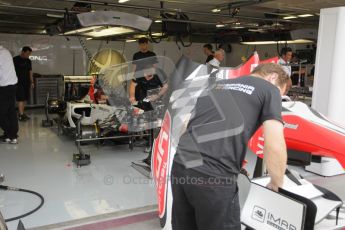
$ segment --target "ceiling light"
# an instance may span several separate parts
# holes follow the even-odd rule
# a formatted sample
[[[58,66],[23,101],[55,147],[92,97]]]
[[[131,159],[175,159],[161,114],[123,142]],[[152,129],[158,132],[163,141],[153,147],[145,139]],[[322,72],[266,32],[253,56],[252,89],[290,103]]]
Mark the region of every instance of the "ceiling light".
[[[218,28],[222,28],[226,26],[223,24],[216,24],[217,29]]]
[[[158,19],[153,22],[157,23],[162,23],[162,20],[160,19]]]
[[[46,15],[47,17],[56,18],[64,18],[64,15],[62,14],[55,14],[47,13]]]
[[[249,23],[248,25],[250,26],[257,27],[260,25],[257,23]]]
[[[234,29],[244,29],[246,27],[240,26],[235,26],[230,28]]]
[[[130,1],[128,0],[118,0],[118,3],[124,3]]]
[[[261,32],[259,33],[264,32],[264,30],[259,28],[260,29],[248,29],[249,32]]]
[[[92,40],[94,38],[89,37],[87,38],[85,39],[87,40]]]
[[[145,34],[137,34],[133,36],[135,37],[134,38],[138,39],[139,38],[148,36]]]
[[[69,35],[78,34],[86,32],[91,31],[102,28],[102,26],[90,26],[92,27],[87,27],[74,30],[65,32],[64,35]]]
[[[135,39],[128,39],[125,41],[129,43],[130,42],[135,42],[137,40]]]
[[[239,22],[234,23],[237,25],[238,25],[242,24]]]
[[[111,27],[109,28],[98,30],[91,31],[83,34],[84,35],[92,37],[100,37],[116,35],[130,33],[135,31],[133,30],[128,28],[120,27]]]
[[[305,39],[298,39],[296,40],[280,41],[259,41],[245,42],[241,42],[241,44],[248,45],[264,45],[279,44],[299,44],[314,43],[314,41]]]
[[[315,15],[311,14],[300,14],[302,15],[298,15],[298,17],[303,17],[301,18],[306,17],[311,17]]]
[[[150,35],[155,36],[163,36],[163,33],[159,32],[155,32],[157,33],[153,33]]]
[[[215,8],[211,10],[213,13],[216,13],[221,11],[221,9],[217,8]]]
[[[293,15],[289,16],[283,17],[283,19],[287,20],[290,19],[294,19],[298,17],[296,16],[291,16]]]

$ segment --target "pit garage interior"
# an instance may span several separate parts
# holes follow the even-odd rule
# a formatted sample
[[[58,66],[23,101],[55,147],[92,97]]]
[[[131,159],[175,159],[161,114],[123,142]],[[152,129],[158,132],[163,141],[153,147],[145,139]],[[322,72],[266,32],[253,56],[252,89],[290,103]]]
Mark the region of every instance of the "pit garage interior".
[[[142,161],[151,152],[155,152],[159,143],[153,141],[159,134],[167,107],[163,105],[169,98],[152,104],[153,112],[149,114],[135,109],[129,99],[130,84],[134,66],[139,64],[133,61],[133,54],[139,51],[138,39],[148,38],[148,49],[157,54],[157,65],[162,69],[170,87],[171,78],[181,62],[181,58],[191,63],[205,67],[204,44],[211,44],[214,51],[219,48],[224,51],[224,59],[220,63],[219,71],[226,73],[249,65],[250,69],[265,60],[279,60],[282,48],[291,47],[293,56],[288,65],[292,71],[292,86],[287,94],[288,101],[283,102],[283,116],[296,116],[309,124],[298,124],[285,121],[285,134],[288,150],[288,167],[298,186],[289,190],[305,197],[316,205],[317,211],[312,224],[306,224],[307,207],[298,202],[286,205],[274,204],[271,210],[286,208],[290,214],[302,207],[301,213],[285,217],[301,220],[300,226],[283,223],[283,217],[273,225],[256,225],[249,204],[255,197],[248,196],[248,191],[261,193],[267,181],[264,162],[253,151],[246,163],[255,162],[253,168],[248,169],[252,184],[249,190],[248,184],[240,186],[239,195],[243,197],[241,220],[243,229],[345,229],[344,186],[345,174],[345,93],[343,89],[345,83],[343,63],[345,30],[345,0],[212,0],[177,0],[101,0],[89,1],[67,0],[0,0],[0,46],[8,50],[12,57],[20,55],[22,47],[29,46],[32,50],[31,57],[34,87],[30,89],[30,94],[24,111],[31,119],[19,121],[18,144],[0,144],[0,229],[58,229],[75,230],[98,229],[102,230],[153,229],[171,229],[170,223],[162,224],[154,167]],[[91,93],[103,92],[96,100]],[[329,200],[329,192],[337,198]],[[258,196],[264,202],[268,199]],[[264,145],[258,142],[256,147]],[[276,197],[272,195],[272,204]]]

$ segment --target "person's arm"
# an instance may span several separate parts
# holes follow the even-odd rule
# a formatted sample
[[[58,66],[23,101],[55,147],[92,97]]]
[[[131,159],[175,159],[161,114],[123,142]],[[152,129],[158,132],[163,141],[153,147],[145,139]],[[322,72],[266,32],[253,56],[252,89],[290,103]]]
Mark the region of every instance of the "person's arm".
[[[135,73],[137,69],[137,65],[136,62],[138,58],[137,55],[137,53],[135,53],[132,58],[132,67],[131,78],[135,79]]]
[[[157,100],[161,97],[167,92],[168,88],[168,84],[166,83],[164,84],[163,84],[158,93],[159,94],[155,94],[148,97],[149,100],[153,102]]]
[[[129,99],[132,104],[134,104],[136,101],[135,97],[135,93],[136,83],[132,80],[130,81],[129,90]]]
[[[30,59],[28,59],[29,67],[29,77],[31,88],[34,88],[33,74],[32,69],[32,63]]]
[[[161,97],[167,92],[168,88],[168,84],[166,83],[164,84],[163,85],[160,90],[158,94],[158,97]]]
[[[34,85],[33,74],[32,70],[30,70],[29,75],[30,77],[31,87],[34,88]]]
[[[263,123],[265,143],[264,146],[264,159],[266,166],[268,172],[271,177],[271,180],[267,187],[275,191],[278,191],[278,188],[282,186],[285,173],[286,169],[287,159],[287,153],[283,130],[284,129],[283,125],[280,121],[274,120],[268,120]]]
[[[131,78],[135,79],[133,78],[135,78],[135,74],[137,67],[137,65],[136,64],[132,64],[132,71]]]

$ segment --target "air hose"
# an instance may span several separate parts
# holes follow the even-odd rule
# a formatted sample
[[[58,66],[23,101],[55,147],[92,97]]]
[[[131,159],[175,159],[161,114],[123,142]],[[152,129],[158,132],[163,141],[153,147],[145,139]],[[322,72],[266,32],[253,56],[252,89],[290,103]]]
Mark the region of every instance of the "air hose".
[[[23,218],[32,214],[37,211],[43,206],[44,202],[44,197],[40,194],[36,192],[29,190],[18,188],[2,185],[0,185],[0,190],[14,191],[21,192],[29,193],[34,195],[40,198],[41,201],[39,205],[34,209],[26,213],[19,216],[14,217],[6,219],[5,218],[5,222],[9,222]]]

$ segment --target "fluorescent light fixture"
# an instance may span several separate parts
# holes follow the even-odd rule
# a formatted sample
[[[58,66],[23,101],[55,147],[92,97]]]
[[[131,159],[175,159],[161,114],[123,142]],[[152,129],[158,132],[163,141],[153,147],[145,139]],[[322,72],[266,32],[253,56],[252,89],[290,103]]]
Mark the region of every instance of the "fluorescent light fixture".
[[[86,38],[86,40],[92,40],[94,38],[88,37],[90,38]]]
[[[311,17],[315,15],[311,14],[300,14],[302,15],[298,15],[298,17],[303,17],[301,18],[307,17]]]
[[[241,26],[235,26],[230,28],[235,29],[242,29],[246,27]]]
[[[118,3],[124,3],[130,1],[128,0],[118,0]]]
[[[83,35],[93,37],[101,37],[115,35],[124,34],[134,32],[134,30],[128,28],[120,27],[112,27],[108,28],[99,30],[94,30],[89,32],[83,33]]]
[[[299,44],[314,43],[314,41],[305,39],[298,39],[296,40],[280,41],[261,41],[245,42],[241,42],[241,44],[248,45],[264,45],[279,44]]]
[[[158,19],[153,22],[157,23],[162,23],[162,20],[160,19]]]
[[[148,36],[145,34],[136,34],[138,35],[134,35],[134,38],[139,39],[137,38],[146,37]]]
[[[55,14],[47,13],[46,15],[47,17],[56,18],[64,18],[64,15],[62,14]]]
[[[239,22],[234,23],[237,25],[238,25],[242,24]]]
[[[221,11],[221,9],[217,8],[215,8],[211,10],[213,13],[216,13]]]
[[[157,36],[163,36],[163,33],[159,32],[155,33],[153,33],[150,35]]]
[[[289,16],[283,17],[283,19],[287,20],[290,19],[294,19],[298,17],[296,16],[291,16],[293,15]]]
[[[128,42],[129,43],[130,42],[134,42],[138,40],[134,39],[127,39],[126,42]]]
[[[69,35],[78,34],[86,32],[91,31],[102,28],[102,26],[94,26],[90,27],[87,27],[74,30],[70,31],[64,33],[64,35]]]
[[[226,26],[223,24],[216,24],[217,29],[218,28],[222,28]]]

